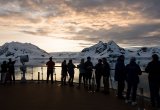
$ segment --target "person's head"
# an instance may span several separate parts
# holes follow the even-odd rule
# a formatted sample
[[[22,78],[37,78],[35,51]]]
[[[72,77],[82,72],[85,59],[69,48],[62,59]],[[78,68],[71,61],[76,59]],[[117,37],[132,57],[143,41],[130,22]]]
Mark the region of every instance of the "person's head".
[[[100,59],[99,58],[98,63],[102,63],[102,59]]]
[[[107,59],[106,58],[102,58],[103,63],[104,62],[107,62]]]
[[[6,61],[3,61],[3,64],[6,64]]]
[[[125,58],[124,55],[121,55],[118,57],[118,61],[124,61]]]
[[[9,62],[13,61],[11,60],[13,59],[9,58]]]
[[[65,63],[66,63],[66,60],[62,61]]]
[[[70,58],[69,63],[72,63],[72,60]]]
[[[87,57],[87,61],[90,61],[91,59],[91,57]]]
[[[49,60],[52,61],[52,57],[50,57]]]
[[[158,61],[159,60],[159,56],[157,54],[153,54],[152,57],[153,61]]]
[[[130,63],[135,62],[136,62],[136,58],[135,57],[131,57],[130,62]]]
[[[84,59],[81,59],[81,63],[84,63]]]

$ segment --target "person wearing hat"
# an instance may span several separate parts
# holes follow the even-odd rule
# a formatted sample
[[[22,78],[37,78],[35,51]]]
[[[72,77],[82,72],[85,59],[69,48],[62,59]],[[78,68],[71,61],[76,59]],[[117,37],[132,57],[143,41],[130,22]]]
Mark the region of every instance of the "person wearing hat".
[[[132,105],[136,105],[137,103],[136,104],[136,99],[137,89],[139,81],[139,75],[143,74],[142,73],[142,72],[138,64],[136,64],[136,60],[135,57],[133,57],[130,59],[130,63],[128,65],[127,64],[125,69],[126,73],[127,87],[126,102],[127,103],[131,102]],[[130,93],[131,95],[131,100],[130,97]],[[132,95],[131,93],[132,90]]]
[[[157,54],[153,54],[152,57],[152,61],[148,63],[147,67],[145,69],[146,72],[149,73],[148,78],[150,91],[151,103],[153,107],[157,107],[160,108],[160,97],[159,93],[160,85],[160,63],[159,58]]]
[[[52,57],[50,57],[48,62],[46,63],[47,67],[47,84],[49,80],[49,76],[51,75],[51,82],[53,85],[53,74],[54,70],[53,72],[55,66],[55,62],[53,60],[52,62]]]

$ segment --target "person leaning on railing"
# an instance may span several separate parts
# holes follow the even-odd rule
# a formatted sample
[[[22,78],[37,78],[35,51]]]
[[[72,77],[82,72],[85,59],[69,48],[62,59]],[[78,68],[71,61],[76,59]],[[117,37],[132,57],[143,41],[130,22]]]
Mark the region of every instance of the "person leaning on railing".
[[[52,57],[50,57],[48,62],[46,63],[47,67],[47,84],[48,82],[50,74],[51,76],[51,82],[53,85],[53,74],[54,70],[55,62],[52,61]]]
[[[108,63],[106,58],[102,58],[102,63],[103,61],[102,68],[103,66],[102,70],[103,80],[104,88],[104,92],[105,94],[109,94],[109,83],[110,71],[110,67],[109,63]]]
[[[96,85],[97,87],[96,92],[99,92],[100,88],[100,84],[102,75],[103,68],[102,61],[103,60],[99,59],[97,64],[95,66],[95,71],[96,81]]]
[[[67,67],[66,60],[64,60],[61,65],[62,68],[61,73],[61,85],[66,85],[66,81],[67,73],[68,68]]]
[[[137,89],[139,81],[139,75],[143,74],[142,73],[142,72],[138,64],[136,64],[136,60],[135,57],[132,57],[129,64],[127,65],[126,66],[126,70],[125,68],[126,73],[127,87],[126,99],[126,103],[130,103],[130,101],[132,105],[136,105],[137,104],[136,99]],[[130,98],[131,90],[132,91],[131,100]]]
[[[72,60],[69,60],[69,62],[67,66],[69,75],[69,81],[68,82],[70,86],[75,86],[73,85],[74,75],[75,73],[74,68],[77,67],[73,64]]]
[[[79,83],[78,88],[82,87],[81,86],[81,81],[83,77],[83,83],[85,88],[86,84],[86,77],[85,72],[86,74],[85,70],[85,66],[84,59],[81,59],[81,61],[79,65],[77,65],[77,67],[79,70]]]
[[[6,61],[3,61],[2,65],[1,63],[1,83],[4,84],[6,83],[7,70],[7,65]],[[10,80],[11,80],[11,79],[10,78]]]
[[[10,59],[9,57],[9,62],[7,63],[8,71],[9,75],[10,74],[11,78],[11,82],[12,84],[12,80],[15,85],[15,66],[14,66],[16,61],[12,61],[11,57]]]
[[[118,88],[117,86],[118,93],[117,94],[119,99],[125,99],[123,95],[124,90],[125,86],[125,82],[126,78],[125,68],[124,59],[125,59],[124,55],[120,55],[117,59],[117,61],[115,67],[115,73],[114,78],[116,82],[117,80],[118,84]]]
[[[148,63],[147,67],[145,69],[146,72],[149,73],[148,78],[149,82],[150,94],[152,107],[156,107],[160,108],[160,98],[159,94],[160,84],[160,63],[159,58],[157,54],[153,54],[152,57],[152,61]]]
[[[85,65],[86,79],[86,84],[88,85],[88,89],[91,89],[91,81],[93,69],[93,63],[91,61],[91,57],[87,57],[87,62],[86,60]]]

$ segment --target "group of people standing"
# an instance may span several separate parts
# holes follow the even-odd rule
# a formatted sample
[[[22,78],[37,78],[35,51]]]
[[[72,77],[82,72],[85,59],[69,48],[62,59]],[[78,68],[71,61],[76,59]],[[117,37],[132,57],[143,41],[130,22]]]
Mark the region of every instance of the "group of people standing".
[[[110,71],[110,67],[108,63],[106,58],[99,59],[97,64],[94,67],[90,57],[87,57],[87,60],[86,63],[84,59],[81,59],[81,61],[79,65],[77,65],[77,67],[79,70],[79,81],[78,88],[82,87],[81,86],[82,78],[83,80],[83,84],[84,88],[86,88],[90,90],[92,85],[91,82],[92,78],[95,78],[96,80],[97,87],[96,88],[97,93],[100,89],[101,79],[103,75],[104,92],[107,94],[109,94],[109,81]],[[74,72],[74,68],[76,68],[76,67],[72,62],[72,60],[69,60],[69,62],[67,65],[66,60],[64,60],[61,65],[62,69],[61,74],[62,75],[61,79],[61,83],[62,85],[66,85],[66,78],[68,75],[69,73],[69,78],[68,82],[70,86],[73,86]],[[93,73],[93,69],[95,69],[95,77],[94,74],[91,73]],[[93,84],[93,81],[92,82]]]
[[[117,94],[118,98],[123,99],[125,99],[125,102],[134,105],[136,104],[136,98],[137,90],[139,82],[140,82],[139,77],[142,73],[142,72],[139,66],[136,62],[136,58],[134,57],[131,58],[129,64],[125,65],[124,60],[125,62],[125,57],[121,54],[117,59],[117,61],[115,67],[115,71],[114,78],[118,83],[117,90]],[[94,79],[93,81],[92,78],[96,78],[96,92],[100,91],[102,76],[103,78],[104,92],[105,94],[109,94],[109,87],[110,69],[111,71],[110,66],[106,58],[98,59],[98,61],[96,65],[94,67],[90,57],[87,57],[87,62],[83,59],[81,59],[80,65],[76,65],[79,70],[79,81],[78,88],[80,88],[82,83],[82,77],[83,79],[83,84],[84,88],[86,88],[90,90],[92,89],[92,84],[90,83],[94,83]],[[159,58],[157,54],[153,54],[152,57],[152,61],[148,63],[147,67],[146,67],[144,72],[149,73],[148,78],[150,91],[150,95],[151,103],[153,107],[160,107],[160,98],[159,94],[160,84],[160,63]],[[1,65],[1,83],[5,84],[8,81],[15,83],[15,66],[14,68],[15,61],[14,61],[10,58],[8,62],[7,61],[3,61]],[[69,77],[68,84],[73,87],[73,83],[75,71],[74,70],[76,67],[70,59],[68,63],[64,60],[61,65],[61,85],[67,85],[66,80],[67,79],[69,73]],[[47,67],[47,84],[48,82],[50,74],[51,76],[51,82],[53,85],[53,75],[55,66],[55,62],[52,59],[52,57],[50,57],[48,62],[46,63]],[[126,96],[124,97],[125,82],[126,84],[127,82],[127,87]],[[95,70],[95,74],[93,74],[94,69]]]
[[[11,83],[13,83],[11,82],[15,83],[15,66],[14,68],[15,61],[12,61],[12,59],[10,57],[8,63],[7,61],[3,61],[3,63],[1,65],[1,83],[4,84],[8,81]]]
[[[136,102],[137,90],[139,82],[140,82],[139,77],[142,73],[140,66],[136,63],[136,58],[134,57],[131,58],[129,63],[126,66],[124,62],[126,60],[125,59],[124,55],[120,55],[117,59],[117,61],[115,65],[115,69],[114,80],[118,82],[117,91],[117,95],[119,99],[125,99],[126,104],[127,103],[132,103],[130,104],[134,105],[138,104]],[[106,58],[98,59],[98,62],[94,67],[93,64],[90,57],[87,57],[87,59],[86,63],[84,59],[81,59],[81,61],[79,65],[77,65],[77,67],[79,70],[79,83],[78,87],[81,87],[81,81],[83,77],[83,84],[85,88],[91,89],[91,78],[95,78],[96,80],[96,90],[97,92],[100,91],[100,87],[102,77],[103,77],[104,93],[109,94],[109,87],[110,69],[111,71],[110,66]],[[152,57],[152,61],[148,63],[147,67],[145,68],[145,72],[148,73],[149,73],[148,78],[150,91],[151,103],[153,107],[160,107],[160,98],[159,94],[160,82],[160,63],[159,58],[157,54],[153,54]],[[67,64],[65,59],[62,63],[62,77],[61,79],[62,85],[66,85],[66,81],[67,73],[68,73],[70,77],[68,83],[69,81],[69,85],[73,86],[74,72],[74,68],[76,67],[72,62],[72,60],[69,60],[69,63]],[[127,83],[126,90],[127,90],[126,93],[125,98],[124,95],[125,83]],[[93,70],[95,70],[95,75],[94,77]]]
[[[118,82],[117,93],[118,98],[122,99],[126,99],[126,103],[132,103],[132,105],[135,105],[136,103],[136,97],[137,91],[139,80],[139,75],[143,74],[142,73],[142,72],[138,64],[136,64],[136,60],[135,57],[132,57],[130,60],[129,64],[125,65],[124,61],[125,59],[126,58],[122,55],[118,57],[117,62],[115,66],[115,77],[114,75],[115,81],[117,81]],[[126,97],[123,96],[123,94],[125,87],[125,82],[127,82],[127,88]]]
[[[108,63],[107,64],[107,60],[106,58],[100,59],[99,59],[97,64],[94,67],[93,64],[91,61],[91,58],[89,57],[87,57],[87,59],[86,63],[84,59],[81,59],[81,61],[79,65],[77,65],[78,70],[79,68],[79,83],[78,88],[82,87],[81,86],[82,79],[83,77],[83,84],[84,88],[86,88],[90,90],[91,88],[92,83],[91,85],[92,76],[94,75],[94,74],[91,73],[93,73],[93,69],[95,69],[95,77],[96,79],[97,87],[96,91],[98,92],[100,88],[101,77],[103,76],[104,87],[104,91],[105,93],[109,93],[109,83],[110,67]],[[68,75],[69,73],[69,78],[68,82],[70,86],[73,86],[74,74],[74,68],[76,68],[76,67],[73,63],[72,60],[69,60],[69,62],[67,65],[66,60],[64,60],[61,65],[62,67],[61,75],[62,75],[61,79],[61,83],[62,85],[66,85],[66,78]]]
[[[115,68],[115,75],[114,77],[115,79],[118,83],[118,88],[117,86],[118,94],[117,92],[118,98],[122,99],[126,99],[125,102],[127,103],[131,103],[133,105],[137,104],[136,103],[136,96],[137,92],[138,84],[140,82],[139,77],[139,75],[143,74],[138,64],[136,64],[136,60],[133,56],[130,60],[130,63],[126,65],[125,66],[125,62],[124,64],[125,57],[122,55],[118,57],[117,62]],[[145,72],[148,73],[149,73],[148,78],[149,86],[150,90],[150,94],[151,104],[153,107],[160,107],[160,98],[159,94],[160,84],[160,63],[159,58],[157,54],[153,54],[152,57],[152,61],[148,63],[147,67],[145,68]],[[125,86],[125,82],[127,82],[127,88],[126,97],[123,96],[123,94]],[[131,98],[130,96],[131,94]]]

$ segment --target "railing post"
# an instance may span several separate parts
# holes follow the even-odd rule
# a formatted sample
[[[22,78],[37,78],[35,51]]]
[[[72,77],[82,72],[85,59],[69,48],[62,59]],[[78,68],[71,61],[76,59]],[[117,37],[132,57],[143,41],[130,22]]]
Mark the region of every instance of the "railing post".
[[[40,82],[40,72],[38,72],[38,85]]]
[[[43,67],[41,67],[41,68],[42,80],[43,82]]]
[[[32,69],[31,78],[32,76],[31,80],[33,81],[33,66],[31,67]]]

